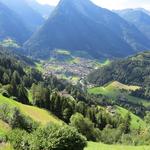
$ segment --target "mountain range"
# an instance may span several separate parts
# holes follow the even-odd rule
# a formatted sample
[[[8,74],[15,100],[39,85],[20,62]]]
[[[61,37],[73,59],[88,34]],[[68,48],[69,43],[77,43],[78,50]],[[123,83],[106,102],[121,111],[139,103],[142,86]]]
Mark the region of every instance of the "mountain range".
[[[61,0],[58,5],[54,10],[44,25],[25,43],[24,48],[30,50],[31,55],[38,57],[43,57],[48,56],[49,52],[54,49],[65,49],[74,51],[78,50],[79,51],[85,51],[96,57],[102,56],[107,57],[121,57],[129,55],[135,52],[143,50],[150,49],[149,39],[142,33],[132,24],[122,18],[115,13],[103,8],[99,7],[94,4],[89,0]]]
[[[24,51],[34,57],[43,58],[47,58],[52,50],[59,49],[64,49],[76,52],[77,51],[82,51],[88,53],[92,56],[97,58],[104,57],[106,58],[123,57],[130,55],[139,51],[148,50],[150,49],[150,28],[149,26],[150,22],[150,18],[149,11],[141,8],[135,9],[129,9],[117,11],[111,11],[100,7],[96,5],[89,0],[61,0],[57,6],[57,7],[39,4],[36,0],[0,0],[1,4],[8,9],[1,9],[1,16],[0,20],[1,24],[0,31],[1,32],[0,36],[2,40],[9,37],[15,40],[20,43],[24,43]]]

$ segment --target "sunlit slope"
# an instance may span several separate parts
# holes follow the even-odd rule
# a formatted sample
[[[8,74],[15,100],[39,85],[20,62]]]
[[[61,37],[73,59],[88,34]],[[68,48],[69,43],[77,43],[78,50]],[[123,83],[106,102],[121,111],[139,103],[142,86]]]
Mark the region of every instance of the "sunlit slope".
[[[136,129],[143,128],[143,130],[146,126],[146,124],[141,118],[137,116],[132,113],[130,113],[131,115],[131,127],[132,129]],[[117,106],[117,111],[120,115],[121,114],[122,117],[125,117],[129,111],[128,110],[121,107]]]
[[[0,138],[4,135],[9,131],[11,130],[11,129],[8,124],[3,121],[0,119]]]
[[[4,104],[8,104],[9,106],[16,107],[20,109],[22,113],[30,117],[34,120],[39,122],[44,125],[45,124],[51,122],[58,124],[62,124],[62,121],[60,120],[55,116],[49,112],[45,110],[32,106],[25,105],[15,101],[11,99],[5,97],[1,95],[0,96],[0,105]]]
[[[147,107],[148,106],[150,106],[150,102],[149,102],[144,99],[132,96],[128,94],[129,93],[124,91],[133,91],[140,88],[139,86],[126,85],[121,83],[117,81],[113,81],[113,82],[106,84],[107,85],[97,87],[89,88],[88,91],[90,94],[101,94],[113,99],[113,100],[117,100],[116,99],[118,96],[123,94],[128,100],[129,101],[138,103],[136,102],[140,102],[144,104],[143,105]]]

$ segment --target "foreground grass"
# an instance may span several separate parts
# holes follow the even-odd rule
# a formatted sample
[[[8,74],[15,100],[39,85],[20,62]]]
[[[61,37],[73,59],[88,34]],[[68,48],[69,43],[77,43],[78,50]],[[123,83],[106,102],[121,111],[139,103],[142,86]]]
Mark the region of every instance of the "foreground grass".
[[[22,104],[11,99],[5,97],[0,94],[0,105],[5,104],[7,104],[12,107],[16,107],[20,109],[22,113],[30,117],[34,120],[38,122],[39,122],[44,125],[50,122],[52,122],[58,124],[62,124],[62,121],[60,120],[55,116],[51,113],[43,109],[42,109],[32,106]]]
[[[87,150],[150,150],[150,146],[131,146],[117,145],[107,145],[99,143],[97,143],[89,142],[88,145],[88,147],[84,149]]]
[[[0,138],[4,136],[7,132],[11,130],[11,129],[8,124],[3,121],[0,119]]]
[[[11,145],[7,143],[8,144],[4,143],[0,143],[0,150],[14,150],[12,146]]]
[[[83,149],[86,150],[150,150],[150,146],[131,146],[117,145],[108,145],[100,143],[89,142],[87,148]],[[0,150],[13,150],[13,149],[10,144],[0,144]]]

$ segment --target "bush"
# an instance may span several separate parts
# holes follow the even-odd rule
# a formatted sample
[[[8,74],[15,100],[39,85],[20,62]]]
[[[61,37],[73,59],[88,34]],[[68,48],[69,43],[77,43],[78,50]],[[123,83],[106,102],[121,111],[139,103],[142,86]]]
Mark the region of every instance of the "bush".
[[[30,141],[30,149],[41,150],[41,149],[48,150],[83,150],[87,143],[86,144],[86,139],[73,128],[68,126],[62,126],[52,125],[48,125],[48,126],[44,128],[40,128],[33,133],[31,138]]]
[[[0,92],[2,95],[8,98],[10,97],[10,95],[7,90],[2,89]]]
[[[119,128],[115,129],[116,128],[111,128],[111,126],[107,125],[106,128],[104,128],[101,132],[101,137],[100,141],[105,143],[106,144],[113,144],[117,143],[120,138],[122,134],[122,132]]]
[[[96,136],[95,130],[96,130],[94,127],[94,123],[91,122],[88,118],[84,118],[84,116],[82,114],[78,113],[77,113],[73,115],[72,116],[70,119],[70,125],[76,128],[78,131],[80,133],[87,137],[88,140],[96,141],[97,137]]]

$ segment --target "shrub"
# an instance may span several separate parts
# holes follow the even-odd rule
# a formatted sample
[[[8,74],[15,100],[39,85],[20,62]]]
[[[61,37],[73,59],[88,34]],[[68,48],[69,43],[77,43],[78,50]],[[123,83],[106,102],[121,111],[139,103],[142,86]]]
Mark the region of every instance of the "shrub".
[[[34,149],[39,150],[43,149],[46,150],[83,150],[87,143],[86,144],[86,139],[73,128],[68,126],[61,126],[53,125],[49,125],[43,128],[40,128],[37,130],[32,134],[32,138],[30,140],[30,149]]]
[[[82,114],[78,113],[77,113],[73,115],[72,116],[70,119],[70,125],[76,128],[78,131],[80,133],[87,137],[88,140],[96,141],[96,135],[95,131],[96,129],[94,127],[94,123],[91,122],[88,118],[84,118],[84,116]]]

